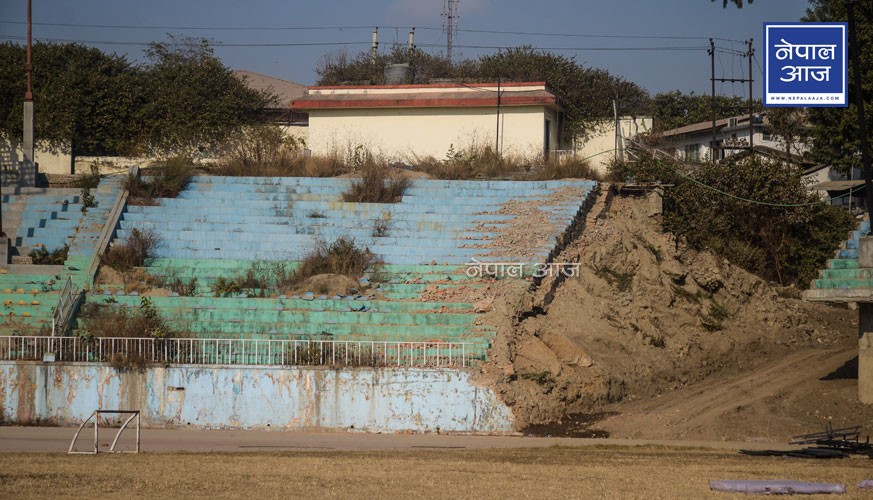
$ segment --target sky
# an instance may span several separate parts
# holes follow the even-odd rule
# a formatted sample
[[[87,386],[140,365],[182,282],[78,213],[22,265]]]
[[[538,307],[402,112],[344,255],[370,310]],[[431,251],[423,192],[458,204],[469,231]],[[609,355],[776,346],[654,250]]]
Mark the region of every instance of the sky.
[[[386,50],[394,43],[407,44],[409,30],[414,27],[416,46],[433,54],[446,53],[446,36],[441,29],[444,0],[323,0],[319,1],[229,0],[75,0],[32,0],[33,36],[36,41],[80,41],[106,51],[126,55],[131,61],[142,61],[145,43],[167,40],[167,34],[210,38],[216,45],[215,53],[229,68],[249,70],[308,85],[316,84],[318,61],[327,53],[344,50],[352,55],[371,48],[372,31],[378,27],[379,50]],[[744,40],[754,39],[753,97],[761,98],[762,23],[766,21],[795,21],[805,14],[806,0],[757,0],[738,9],[732,4],[723,9],[721,0],[546,0],[536,2],[517,0],[459,0],[458,30],[454,37],[453,57],[472,58],[506,47],[529,45],[576,58],[581,65],[601,68],[636,83],[653,93],[675,90],[709,94],[710,84],[709,38],[716,39],[716,78],[748,78],[748,61],[737,54],[745,50]],[[22,44],[26,34],[26,0],[0,0],[0,41],[11,40]],[[748,83],[718,83],[718,94],[748,96]]]

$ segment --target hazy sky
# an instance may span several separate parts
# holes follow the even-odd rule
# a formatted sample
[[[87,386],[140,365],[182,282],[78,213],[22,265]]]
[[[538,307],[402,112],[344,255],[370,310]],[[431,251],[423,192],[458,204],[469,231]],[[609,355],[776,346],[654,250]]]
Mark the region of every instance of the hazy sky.
[[[33,0],[34,39],[79,41],[140,60],[145,42],[165,39],[167,33],[210,38],[217,42],[216,54],[232,69],[246,69],[310,85],[316,83],[315,65],[324,54],[344,48],[352,54],[369,49],[373,28],[378,26],[380,47],[386,49],[394,42],[406,43],[410,27],[416,27],[416,45],[431,53],[445,53],[446,36],[440,29],[443,0],[330,0],[301,2],[266,0],[138,0]],[[571,56],[586,65],[602,68],[635,82],[654,93],[676,89],[709,93],[710,61],[706,51],[709,37],[717,38],[717,76],[745,78],[748,62],[729,52],[746,50],[740,41],[753,38],[757,59],[754,63],[754,96],[761,97],[760,75],[762,28],[763,21],[796,21],[806,12],[806,0],[759,0],[738,10],[733,4],[723,10],[721,0],[543,0],[536,2],[516,0],[459,0],[459,31],[455,37],[454,57],[472,57],[501,48],[527,44]],[[24,40],[26,13],[26,0],[0,0],[0,40]],[[719,93],[746,95],[745,85],[718,84]],[[497,31],[517,33],[485,33],[481,31]]]

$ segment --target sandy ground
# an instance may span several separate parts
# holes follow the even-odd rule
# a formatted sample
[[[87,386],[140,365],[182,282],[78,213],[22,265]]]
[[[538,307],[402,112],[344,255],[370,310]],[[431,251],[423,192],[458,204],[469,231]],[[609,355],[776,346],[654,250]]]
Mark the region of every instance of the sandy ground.
[[[868,459],[854,459],[822,461],[748,457],[731,452],[688,448],[680,449],[653,446],[634,448],[604,447],[553,447],[529,449],[358,451],[291,451],[267,453],[228,453],[110,455],[0,454],[0,497],[5,498],[448,498],[601,498],[605,499],[650,498],[688,499],[729,498],[733,496],[711,491],[709,481],[731,479],[785,479],[844,484],[848,494],[839,498],[870,498],[856,485],[872,476]]]
[[[731,450],[750,449],[793,449],[782,442],[693,441],[626,439],[597,439],[550,437],[413,434],[388,434],[333,432],[303,432],[252,430],[141,429],[141,451],[146,452],[257,452],[283,450],[317,450],[376,451],[424,449],[490,449],[601,446],[676,446]],[[9,426],[0,428],[0,452],[67,452],[77,429],[70,427],[30,427]],[[77,451],[93,450],[93,426],[82,431],[75,447]],[[100,451],[105,451],[114,438],[118,429],[101,428],[99,435]],[[125,431],[119,441],[118,450],[134,450],[135,434],[133,428]]]

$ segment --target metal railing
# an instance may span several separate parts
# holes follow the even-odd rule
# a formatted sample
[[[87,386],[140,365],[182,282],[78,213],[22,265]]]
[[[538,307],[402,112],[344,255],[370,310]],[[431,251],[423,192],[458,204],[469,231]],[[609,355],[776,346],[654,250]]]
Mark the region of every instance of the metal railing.
[[[391,367],[467,367],[482,354],[469,342],[398,342],[376,341],[310,340],[183,338],[91,338],[35,336],[0,336],[0,360],[12,361],[23,360],[42,360],[46,353],[55,354],[55,361],[108,363],[124,367],[152,364],[255,365],[362,366]]]
[[[72,277],[68,276],[59,296],[58,303],[52,311],[52,336],[61,336],[66,335],[70,325],[71,320],[81,294],[73,289]]]
[[[96,246],[85,273],[88,281],[88,285],[93,287],[98,268],[100,261],[100,256],[104,254],[108,246],[118,224],[120,218],[126,207],[129,194],[129,190],[123,189],[119,193],[109,213]],[[139,167],[135,165],[128,170],[128,176],[139,177]]]

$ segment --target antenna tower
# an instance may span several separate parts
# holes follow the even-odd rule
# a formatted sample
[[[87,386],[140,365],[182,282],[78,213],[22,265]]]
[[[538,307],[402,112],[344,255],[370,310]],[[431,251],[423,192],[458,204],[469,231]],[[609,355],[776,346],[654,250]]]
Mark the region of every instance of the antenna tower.
[[[447,57],[451,62],[452,58],[452,50],[453,38],[458,28],[459,13],[458,8],[459,0],[444,0],[444,3],[442,15],[442,30],[446,33],[447,53]]]

